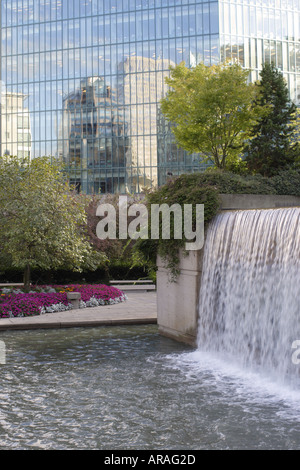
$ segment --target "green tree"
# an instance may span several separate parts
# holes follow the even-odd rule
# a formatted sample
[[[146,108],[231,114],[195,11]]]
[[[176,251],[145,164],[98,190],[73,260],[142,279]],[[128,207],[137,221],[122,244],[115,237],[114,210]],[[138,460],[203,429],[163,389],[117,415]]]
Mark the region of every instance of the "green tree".
[[[268,111],[259,118],[257,123],[253,127],[251,134],[252,138],[245,147],[246,161],[249,170],[253,173],[259,173],[265,176],[272,176],[293,164],[299,154],[299,148],[297,143],[293,142],[294,125],[296,118],[296,105],[290,100],[288,87],[281,72],[272,64],[265,63],[260,73],[260,80],[255,85],[258,91],[255,103],[258,109],[265,109]]]
[[[57,269],[61,267],[72,270],[80,270],[84,267],[90,269],[95,269],[106,260],[106,256],[93,250],[87,238],[86,229],[86,207],[87,201],[72,192],[60,165],[47,158],[37,158],[30,161],[22,161],[15,157],[4,156],[0,160],[0,250],[3,258],[10,259],[11,266],[24,270],[24,286],[28,289],[30,282],[30,273],[32,268],[49,269]]]
[[[293,152],[295,156],[295,166],[300,167],[300,110],[298,106],[296,112],[295,116],[295,120],[293,121],[294,129],[294,130],[290,138],[290,142],[293,147]]]
[[[173,68],[171,67],[170,77],[165,79],[170,88],[165,98],[161,99],[161,109],[166,118],[174,124],[173,131],[178,145],[191,153],[200,153],[203,158],[214,163],[216,167],[223,169],[228,165],[239,160],[239,156],[245,140],[249,138],[249,133],[257,119],[256,110],[252,106],[255,90],[254,85],[248,83],[249,72],[236,64],[232,65],[224,64],[209,66],[200,64],[190,70],[183,62]]]

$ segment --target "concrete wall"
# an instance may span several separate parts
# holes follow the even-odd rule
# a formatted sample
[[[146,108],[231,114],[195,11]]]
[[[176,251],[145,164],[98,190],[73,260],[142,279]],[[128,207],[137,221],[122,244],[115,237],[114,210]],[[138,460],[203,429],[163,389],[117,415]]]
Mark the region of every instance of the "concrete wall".
[[[197,251],[190,251],[188,256],[181,255],[180,264],[180,273],[175,283],[171,282],[168,270],[164,266],[164,261],[158,256],[157,263],[157,319],[159,331],[162,335],[169,337],[181,342],[196,346],[198,315],[198,305],[202,268],[203,250]],[[222,203],[221,210],[238,210],[261,209],[270,209],[282,207],[291,207],[300,206],[300,197],[287,196],[257,195],[221,195]]]
[[[221,210],[239,210],[262,209],[267,209],[300,206],[300,197],[295,196],[281,195],[263,195],[241,194],[222,194],[220,195],[222,203]]]
[[[197,251],[190,251],[188,256],[181,255],[180,260],[180,273],[175,283],[171,281],[169,272],[164,266],[164,261],[158,256],[157,263],[158,268],[157,275],[157,313],[159,332],[163,335],[194,346],[197,334],[198,310],[198,304],[201,275],[203,250]]]

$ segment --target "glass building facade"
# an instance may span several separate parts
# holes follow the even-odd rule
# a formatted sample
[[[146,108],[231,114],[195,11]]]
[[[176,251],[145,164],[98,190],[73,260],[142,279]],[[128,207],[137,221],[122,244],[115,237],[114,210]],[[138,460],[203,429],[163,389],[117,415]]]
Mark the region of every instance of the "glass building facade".
[[[1,2],[1,154],[7,153],[32,158],[45,155],[63,159],[68,169],[70,179],[80,190],[88,192],[140,192],[144,188],[163,184],[170,175],[198,171],[205,167],[198,155],[189,155],[175,145],[170,126],[161,113],[159,102],[166,92],[165,78],[169,72],[169,66],[183,61],[191,68],[201,61],[208,65],[215,64],[226,59],[237,60],[246,68],[251,68],[251,79],[256,80],[263,61],[273,61],[283,72],[288,83],[292,99],[300,103],[299,0],[222,0],[216,1],[178,0],[7,0]]]

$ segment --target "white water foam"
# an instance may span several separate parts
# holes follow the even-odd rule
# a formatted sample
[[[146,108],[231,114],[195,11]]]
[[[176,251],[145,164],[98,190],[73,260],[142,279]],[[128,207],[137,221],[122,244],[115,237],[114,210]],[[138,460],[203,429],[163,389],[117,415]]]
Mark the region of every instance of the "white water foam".
[[[295,388],[299,387],[300,365],[293,362],[294,342],[300,339],[300,208],[289,208],[285,209],[237,211],[233,212],[223,212],[214,219],[208,230],[205,246],[199,306],[198,350],[215,353],[222,358],[226,357],[229,364],[233,360],[245,370],[263,372],[276,383],[284,385],[288,384]]]
[[[198,350],[188,353],[169,355],[167,359],[168,367],[178,370],[185,376],[190,386],[193,381],[201,392],[206,395],[206,406],[210,405],[214,406],[220,401],[234,407],[240,407],[245,411],[259,408],[261,413],[268,409],[272,408],[275,415],[281,418],[291,420],[295,423],[300,424],[300,391],[288,385],[284,385],[273,376],[248,368],[242,367],[240,363],[232,358],[224,357],[218,353],[204,351]]]

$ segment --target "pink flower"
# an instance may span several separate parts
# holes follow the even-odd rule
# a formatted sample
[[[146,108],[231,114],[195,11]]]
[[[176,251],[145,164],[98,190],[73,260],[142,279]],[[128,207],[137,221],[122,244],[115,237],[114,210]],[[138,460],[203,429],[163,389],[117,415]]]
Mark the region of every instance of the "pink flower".
[[[71,288],[68,290],[79,292],[81,293],[81,300],[84,302],[88,302],[92,297],[103,301],[106,303],[117,298],[121,299],[124,293],[115,287],[99,284],[97,285],[67,285],[39,286],[34,293],[21,293],[6,295],[1,295],[0,300],[0,318],[5,318],[21,316],[27,316],[40,315],[42,307],[51,307],[52,305],[61,304],[68,306],[69,302],[67,298],[67,294],[66,289]],[[56,292],[47,292],[47,288],[51,287]]]

